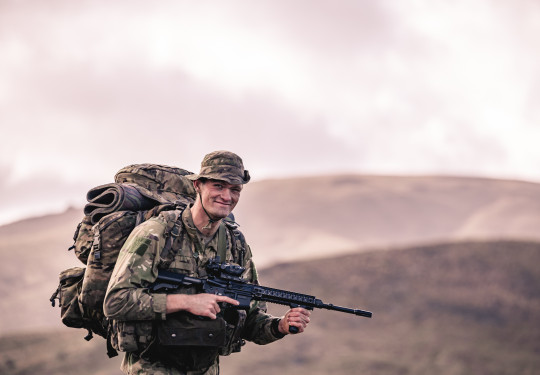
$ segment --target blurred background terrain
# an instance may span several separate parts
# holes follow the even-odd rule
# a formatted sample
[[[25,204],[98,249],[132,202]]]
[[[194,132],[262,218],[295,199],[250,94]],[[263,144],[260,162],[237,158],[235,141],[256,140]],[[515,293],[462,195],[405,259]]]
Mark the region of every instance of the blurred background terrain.
[[[540,222],[540,212],[535,198],[540,195],[540,185],[528,182],[450,177],[339,176],[260,181],[246,187],[237,219],[253,249],[264,285],[314,295],[326,302],[373,311],[374,317],[369,319],[333,312],[315,311],[309,331],[297,337],[286,337],[282,342],[262,347],[249,343],[242,353],[222,359],[223,374],[249,373],[260,374],[282,373],[343,374],[362,372],[373,374],[534,374],[540,364],[540,267],[540,242],[535,224]],[[97,337],[90,342],[83,341],[84,331],[61,326],[58,307],[52,308],[48,300],[57,285],[57,274],[65,268],[80,265],[73,253],[67,251],[75,228],[82,215],[82,208],[72,208],[61,214],[28,219],[0,227],[1,282],[0,371],[7,374],[73,374],[105,374],[118,373],[119,359],[107,359],[104,339]],[[281,315],[284,309],[269,304],[270,313]]]
[[[540,2],[533,0],[417,0],[255,1],[237,0],[196,2],[180,0],[140,1],[1,0],[0,5],[0,318],[0,374],[118,374],[119,360],[106,358],[103,339],[83,340],[84,333],[60,325],[59,310],[48,303],[62,269],[82,265],[67,249],[81,216],[87,190],[112,181],[117,170],[134,163],[166,164],[197,172],[204,154],[218,149],[232,150],[241,156],[252,177],[234,214],[252,247],[264,284],[314,295],[326,301],[374,311],[373,320],[318,310],[307,333],[266,347],[247,345],[244,353],[223,358],[223,373],[442,374],[539,374],[539,339],[540,147]],[[280,307],[268,306],[273,314],[282,314]]]

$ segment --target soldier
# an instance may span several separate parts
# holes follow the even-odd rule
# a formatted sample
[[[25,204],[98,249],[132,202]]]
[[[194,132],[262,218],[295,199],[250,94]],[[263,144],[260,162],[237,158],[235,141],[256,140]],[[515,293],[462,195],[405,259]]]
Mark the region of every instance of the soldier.
[[[183,210],[165,211],[135,228],[121,250],[107,290],[104,306],[105,315],[113,321],[113,344],[121,348],[127,342],[135,343],[131,351],[126,352],[121,368],[127,374],[219,374],[219,356],[239,351],[246,340],[261,344],[268,344],[289,334],[289,326],[296,326],[302,333],[309,322],[309,311],[302,308],[292,308],[281,318],[274,317],[266,313],[265,302],[253,302],[248,312],[231,308],[222,308],[221,303],[238,305],[237,301],[228,297],[202,293],[188,286],[178,294],[151,293],[146,287],[155,280],[159,269],[163,268],[197,277],[204,277],[206,263],[218,254],[220,246],[226,245],[226,261],[241,264],[246,268],[243,277],[254,283],[258,283],[257,273],[253,263],[250,249],[245,240],[234,224],[224,220],[232,211],[238,202],[244,185],[250,180],[249,172],[244,169],[242,159],[233,152],[217,151],[206,155],[201,164],[200,174],[188,176],[193,182],[197,195],[195,202]],[[205,337],[215,337],[216,329],[226,331],[226,344],[215,348],[213,341],[204,342]],[[226,224],[225,240],[220,239],[219,228]],[[170,234],[174,224],[178,222],[178,233]],[[173,241],[170,252],[165,251],[167,241]]]

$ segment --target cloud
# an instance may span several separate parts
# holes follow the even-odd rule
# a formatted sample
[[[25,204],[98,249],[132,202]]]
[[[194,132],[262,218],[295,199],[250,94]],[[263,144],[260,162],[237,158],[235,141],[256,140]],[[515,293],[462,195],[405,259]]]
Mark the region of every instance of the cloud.
[[[538,36],[540,32],[540,6],[532,0],[508,3],[418,0],[401,2],[340,0],[331,4],[301,0],[292,2],[242,1],[203,3],[168,1],[152,4],[145,2],[74,2],[57,0],[46,4],[38,1],[3,1],[0,5],[0,157],[8,175],[2,186],[20,187],[33,181],[52,185],[58,180],[67,186],[90,186],[109,181],[118,169],[131,163],[154,162],[197,170],[203,154],[214,149],[230,149],[242,155],[255,178],[348,171],[393,174],[421,173],[464,174],[540,180],[537,167],[540,163],[538,147],[540,110],[536,104],[540,95]],[[18,189],[5,191],[12,196]]]
[[[42,93],[52,86],[56,88],[43,98],[27,96],[40,110],[14,116],[26,124],[28,132],[20,132],[21,129],[8,129],[13,135],[2,139],[4,155],[20,153],[12,165],[4,166],[5,184],[1,187],[4,199],[0,201],[5,218],[25,216],[30,206],[33,211],[45,212],[53,207],[65,207],[67,202],[84,205],[84,196],[89,188],[112,181],[117,170],[128,164],[147,162],[172,165],[196,171],[205,153],[218,149],[230,149],[242,155],[255,180],[279,174],[288,175],[302,171],[306,173],[316,173],[322,169],[335,170],[335,164],[354,170],[357,152],[328,134],[322,120],[307,120],[300,117],[290,108],[264,93],[255,92],[241,99],[231,98],[211,85],[206,85],[174,69],[155,72],[133,69],[117,70],[96,79],[92,73],[92,65],[82,64],[63,71],[61,80],[54,71],[42,77],[37,75],[26,83],[29,92]]]
[[[0,164],[0,175],[3,177],[0,180],[0,225],[9,222],[26,217],[59,212],[70,206],[82,207],[85,202],[85,194],[88,189],[84,182],[85,181],[75,182],[66,181],[62,175],[49,170],[16,180],[10,178],[13,174],[13,170],[8,166]]]

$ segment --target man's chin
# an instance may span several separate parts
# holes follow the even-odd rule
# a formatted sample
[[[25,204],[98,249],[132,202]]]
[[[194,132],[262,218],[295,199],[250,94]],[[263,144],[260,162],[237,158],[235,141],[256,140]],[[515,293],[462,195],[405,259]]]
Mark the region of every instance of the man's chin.
[[[231,210],[227,209],[222,209],[218,210],[214,210],[213,212],[210,212],[211,216],[219,220],[220,219],[222,219],[226,217],[230,214]]]
[[[227,216],[231,213],[232,209],[232,207],[228,205],[223,205],[217,204],[213,207],[214,215],[217,217],[223,218]]]

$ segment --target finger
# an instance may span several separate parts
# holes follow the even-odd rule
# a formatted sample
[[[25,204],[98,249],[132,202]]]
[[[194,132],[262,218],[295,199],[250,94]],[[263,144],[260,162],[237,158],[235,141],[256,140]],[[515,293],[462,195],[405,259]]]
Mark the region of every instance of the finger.
[[[308,310],[303,308],[297,308],[296,312],[303,315],[310,316],[311,314],[312,313]]]
[[[288,323],[292,325],[300,325],[305,326],[309,323],[307,321],[301,318],[293,318],[295,317],[288,319]]]
[[[291,319],[300,320],[307,322],[311,321],[310,320],[310,315],[308,314],[296,313],[292,313],[288,315]]]
[[[294,308],[291,308],[293,309],[289,310],[290,313],[299,314],[310,316],[311,314],[312,313],[308,310],[304,308],[298,307]]]
[[[219,306],[216,304],[218,303],[215,303],[211,305],[208,310],[208,315],[206,315],[212,319],[216,319],[217,317],[217,315],[220,311]]]
[[[201,315],[199,316],[207,317],[211,319],[216,319],[217,315],[216,309],[215,308],[213,304],[209,304],[203,307],[201,305],[201,310],[195,315]]]
[[[216,301],[219,302],[225,302],[236,306],[240,304],[240,302],[229,297],[225,296],[217,296]]]
[[[302,315],[298,315],[300,316],[290,316],[287,321],[293,324],[301,324],[305,328],[310,321],[309,317]]]

